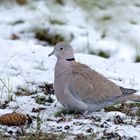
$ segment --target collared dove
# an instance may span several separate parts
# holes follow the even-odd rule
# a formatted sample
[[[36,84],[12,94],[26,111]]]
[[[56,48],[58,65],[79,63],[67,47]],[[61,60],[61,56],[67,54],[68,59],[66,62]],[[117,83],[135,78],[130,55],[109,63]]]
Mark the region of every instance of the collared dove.
[[[131,89],[127,89],[120,86],[114,83],[106,78],[101,74],[92,69],[86,65],[75,61],[74,54],[73,50],[70,44],[66,42],[59,42],[61,43],[57,43],[52,53],[49,54],[49,56],[54,55],[57,57],[57,62],[55,66],[54,83],[54,88],[55,94],[57,98],[64,107],[64,108],[79,111],[95,111],[114,104],[114,103],[118,103],[128,101],[126,100],[140,101],[140,96],[133,94],[138,91]]]

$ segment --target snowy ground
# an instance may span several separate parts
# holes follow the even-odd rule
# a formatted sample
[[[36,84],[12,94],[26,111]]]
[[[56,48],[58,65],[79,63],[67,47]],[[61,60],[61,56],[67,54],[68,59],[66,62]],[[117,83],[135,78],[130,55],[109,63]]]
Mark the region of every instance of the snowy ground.
[[[14,111],[28,114],[34,118],[32,123],[29,128],[24,128],[25,133],[36,133],[36,131],[61,134],[61,133],[69,135],[74,138],[82,138],[82,134],[96,138],[106,137],[128,139],[128,138],[139,139],[140,130],[139,119],[140,114],[136,115],[129,114],[124,111],[109,111],[103,110],[85,115],[73,114],[56,115],[62,110],[62,106],[57,101],[54,95],[50,95],[54,102],[52,103],[47,102],[48,96],[44,95],[42,91],[38,87],[39,85],[43,85],[44,82],[53,83],[53,78],[54,66],[56,61],[55,57],[47,57],[52,50],[51,46],[45,42],[41,42],[34,37],[35,31],[38,29],[48,29],[50,34],[60,34],[66,38],[64,39],[70,41],[76,52],[84,52],[75,54],[76,60],[80,62],[88,65],[101,73],[111,80],[120,85],[140,90],[140,63],[131,63],[135,60],[136,54],[139,51],[138,44],[140,44],[139,38],[140,32],[139,26],[140,20],[138,19],[140,10],[138,7],[140,6],[140,2],[138,1],[131,2],[127,0],[124,2],[119,1],[109,6],[105,3],[105,7],[101,7],[101,4],[97,2],[95,7],[92,11],[94,20],[88,18],[91,16],[86,9],[82,9],[82,5],[78,6],[70,1],[64,2],[65,6],[58,4],[53,5],[54,2],[46,1],[40,1],[30,2],[28,6],[21,6],[14,4],[12,6],[6,2],[1,2],[0,9],[1,10],[0,17],[0,79],[0,115]],[[6,135],[15,136],[20,127],[11,127],[0,125],[0,131]],[[83,53],[96,53],[101,50],[107,52],[111,56],[108,60],[94,55],[84,54]],[[29,96],[25,91],[25,94],[19,95],[16,94],[18,89],[23,89],[29,92]],[[37,109],[41,108],[42,110],[34,113],[33,108]],[[5,101],[9,101],[4,108],[3,107]],[[139,111],[139,108],[135,107],[133,108],[135,109]],[[14,33],[17,37],[13,38]],[[125,10],[125,14],[121,14]],[[43,47],[44,43],[47,47]],[[118,7],[115,8],[116,3]],[[106,20],[101,22],[102,19]],[[11,135],[11,131],[14,133]]]
[[[0,110],[0,114],[2,114],[15,111],[20,112],[27,114],[31,116],[37,116],[38,113],[32,112],[33,108],[37,109],[40,108],[45,108],[45,110],[41,111],[39,115],[41,119],[41,127],[40,129],[44,132],[50,132],[54,131],[59,132],[65,132],[73,134],[81,134],[79,133],[90,134],[99,133],[101,136],[103,131],[107,129],[108,132],[116,132],[123,136],[124,135],[130,137],[139,136],[140,127],[139,125],[133,126],[138,118],[136,117],[133,125],[117,125],[113,124],[113,117],[119,115],[127,122],[131,122],[131,117],[119,112],[112,112],[106,113],[102,110],[101,112],[97,112],[90,114],[86,116],[82,115],[77,117],[77,119],[75,115],[68,115],[61,117],[54,117],[62,108],[53,95],[51,96],[55,101],[52,103],[47,103],[38,104],[35,99],[43,97],[46,99],[49,98],[41,92],[37,87],[39,85],[44,82],[53,83],[53,70],[56,59],[54,57],[48,58],[47,56],[52,49],[47,47],[43,47],[38,45],[33,44],[29,44],[21,41],[9,41],[1,40],[1,46],[0,51],[4,53],[1,54],[1,67],[0,71],[1,80],[8,85],[8,89],[2,87],[4,86],[2,82],[0,83],[1,89],[1,106],[5,100],[9,100],[9,93],[13,100],[9,102],[6,108]],[[101,72],[111,80],[123,86],[132,88],[139,89],[140,81],[140,77],[139,73],[140,69],[140,64],[128,63],[121,62],[117,61],[104,59],[96,56],[81,54],[76,54],[76,60],[80,62],[84,63],[97,70]],[[34,90],[38,90],[38,92],[28,96],[26,95],[16,96],[14,92],[19,85],[24,89]],[[35,119],[32,126],[26,130],[28,132],[36,130],[36,121]],[[100,128],[100,126],[109,119],[112,119],[106,124],[105,128]],[[98,123],[91,117],[100,117],[101,119]],[[92,132],[86,132],[88,128],[92,128]],[[70,126],[69,130],[65,130],[65,126]],[[13,128],[6,127],[8,132],[10,128],[12,131]],[[129,133],[130,128],[133,133]],[[1,130],[3,127],[1,125]]]

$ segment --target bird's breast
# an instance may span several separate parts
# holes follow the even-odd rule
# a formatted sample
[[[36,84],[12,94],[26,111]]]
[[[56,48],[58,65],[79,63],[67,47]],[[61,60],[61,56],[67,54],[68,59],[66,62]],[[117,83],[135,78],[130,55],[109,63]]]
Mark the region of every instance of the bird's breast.
[[[64,93],[64,89],[67,84],[68,81],[70,77],[69,78],[70,74],[69,70],[64,67],[55,67],[54,83],[55,96],[56,95],[59,99],[60,97],[58,96],[62,96]]]

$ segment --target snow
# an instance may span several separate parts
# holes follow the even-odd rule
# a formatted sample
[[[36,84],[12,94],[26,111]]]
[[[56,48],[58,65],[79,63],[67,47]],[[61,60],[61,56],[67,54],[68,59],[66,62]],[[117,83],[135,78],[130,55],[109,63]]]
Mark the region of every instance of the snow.
[[[139,46],[140,42],[139,38],[140,34],[140,21],[139,17],[140,9],[139,10],[140,2],[138,1],[129,2],[131,0],[117,1],[110,4],[104,2],[104,6],[99,2],[93,2],[89,0],[85,7],[77,1],[64,1],[65,6],[57,4],[53,1],[47,1],[43,0],[41,1],[32,1],[27,5],[21,6],[12,2],[9,5],[8,2],[1,2],[0,9],[0,70],[0,105],[1,105],[12,97],[6,108],[0,110],[0,115],[15,111],[30,115],[35,117],[39,116],[41,119],[41,124],[40,128],[42,132],[54,132],[59,133],[64,132],[73,135],[81,134],[90,135],[95,133],[98,134],[97,138],[103,137],[103,131],[110,132],[117,132],[120,136],[133,137],[139,140],[140,125],[136,123],[138,117],[130,118],[132,117],[120,112],[112,111],[108,112],[108,113],[103,110],[87,114],[79,115],[68,114],[63,116],[55,117],[55,114],[63,109],[56,99],[54,95],[50,95],[54,102],[52,103],[38,104],[35,100],[36,98],[40,97],[49,98],[37,87],[44,82],[53,83],[54,75],[54,69],[56,58],[47,56],[53,50],[52,46],[48,44],[44,47],[34,36],[34,32],[39,29],[48,29],[50,34],[61,34],[68,41],[70,41],[76,53],[75,54],[76,60],[87,65],[101,73],[114,82],[122,86],[130,88],[138,89],[138,93],[140,96],[140,63],[134,63],[137,52],[139,55],[140,51]],[[37,94],[18,96],[15,93],[19,87],[35,91],[37,89]],[[0,131],[8,135],[7,132],[11,130],[15,132],[20,128],[16,127],[0,126]],[[108,59],[103,58],[90,54],[93,53],[97,54],[101,51],[109,53],[111,57]],[[36,119],[33,119],[33,123],[30,128],[26,128],[26,132],[35,132],[38,125]],[[118,115],[127,123],[125,124],[114,124],[114,117]],[[46,108],[39,113],[32,112],[33,108]],[[20,38],[16,40],[11,40],[12,34],[15,34]],[[87,131],[90,127],[94,130],[89,133]],[[65,126],[70,126],[70,128],[66,130]],[[133,124],[128,123],[132,120]],[[53,24],[49,21],[55,21]],[[94,5],[94,9],[90,7]],[[100,126],[104,124],[102,128]],[[87,6],[89,10],[86,9]]]
[[[85,53],[96,52],[102,50],[109,53],[112,56],[110,57],[118,60],[129,61],[134,61],[137,53],[140,54],[139,44],[140,44],[139,40],[140,32],[139,28],[140,26],[139,16],[140,10],[138,1],[130,2],[130,0],[112,2],[106,1],[101,3],[99,0],[99,2],[88,0],[86,4],[84,1],[78,2],[69,1],[65,2],[65,6],[58,4],[53,1],[29,1],[28,5],[22,6],[16,5],[15,3],[11,2],[12,7],[7,4],[9,2],[3,2],[0,7],[1,11],[0,16],[1,17],[0,22],[1,23],[0,30],[1,30],[0,35],[4,38],[9,39],[13,33],[17,34],[21,39],[26,41],[31,40],[37,41],[34,38],[34,31],[45,28],[48,29],[50,34],[54,34],[58,33],[65,37],[65,39],[71,42],[76,52],[87,52]],[[53,24],[50,22],[53,21]],[[86,9],[88,6],[88,10]]]

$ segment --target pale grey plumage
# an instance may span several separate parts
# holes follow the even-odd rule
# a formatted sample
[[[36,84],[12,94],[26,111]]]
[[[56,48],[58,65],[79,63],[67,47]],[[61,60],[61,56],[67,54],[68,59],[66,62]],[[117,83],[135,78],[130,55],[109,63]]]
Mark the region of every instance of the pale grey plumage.
[[[53,54],[57,57],[57,62],[55,66],[55,73],[54,86],[55,94],[58,99],[60,102],[64,107],[69,109],[80,110],[95,111],[104,107],[111,105],[115,103],[123,102],[127,100],[135,100],[140,101],[140,97],[133,94],[137,91],[133,89],[127,89],[119,86],[114,83],[106,78],[101,74],[92,69],[86,65],[74,61],[70,61],[74,59],[74,53],[72,48],[71,45],[65,42],[61,42],[57,44],[56,45],[54,49],[54,50],[49,56]]]

